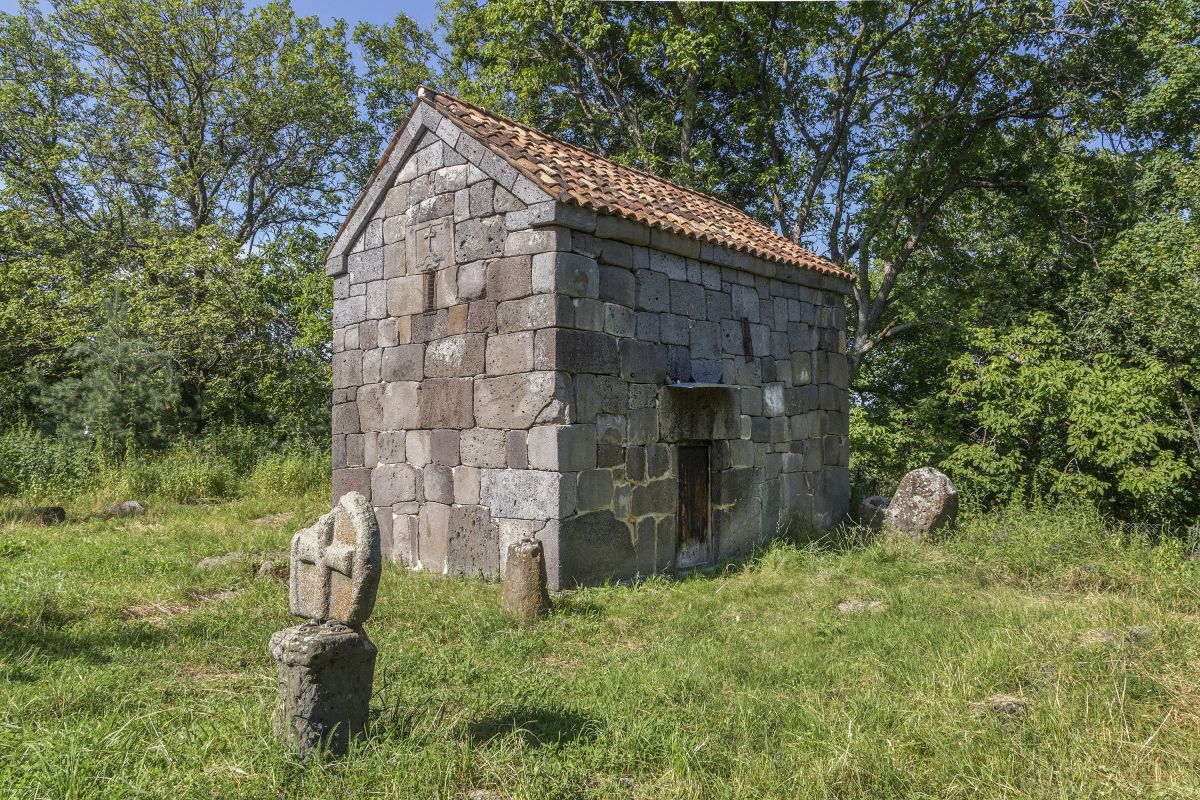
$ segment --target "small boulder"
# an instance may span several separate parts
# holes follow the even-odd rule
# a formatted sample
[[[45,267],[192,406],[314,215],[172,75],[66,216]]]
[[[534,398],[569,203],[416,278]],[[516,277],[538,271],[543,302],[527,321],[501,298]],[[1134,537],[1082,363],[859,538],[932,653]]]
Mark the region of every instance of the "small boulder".
[[[66,512],[64,508],[60,506],[41,506],[30,509],[29,514],[29,519],[37,524],[46,525],[60,524],[66,521]]]
[[[106,513],[110,516],[117,517],[121,517],[137,515],[145,512],[146,510],[143,504],[135,500],[128,500],[116,504],[108,508]]]
[[[1150,638],[1153,634],[1153,630],[1150,626],[1144,625],[1136,625],[1129,628],[1126,632],[1126,638],[1131,643],[1140,643]]]
[[[861,502],[858,509],[857,520],[860,525],[876,532],[882,529],[885,513],[890,503],[890,499],[882,496],[871,496]]]
[[[996,694],[984,700],[975,702],[970,705],[977,716],[983,716],[989,713],[994,715],[999,720],[1003,722],[1013,722],[1021,720],[1025,714],[1028,704],[1024,699],[1010,695]]]
[[[933,467],[923,467],[907,473],[901,481],[884,514],[884,529],[888,532],[907,536],[915,540],[925,540],[936,531],[954,526],[958,508],[958,493],[948,476]]]

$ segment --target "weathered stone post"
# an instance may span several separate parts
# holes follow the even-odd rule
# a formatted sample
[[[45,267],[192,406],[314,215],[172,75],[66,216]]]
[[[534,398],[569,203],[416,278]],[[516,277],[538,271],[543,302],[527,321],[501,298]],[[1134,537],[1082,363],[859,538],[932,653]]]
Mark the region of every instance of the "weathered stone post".
[[[352,491],[342,497],[335,508],[311,527],[296,533],[292,540],[289,594],[291,612],[311,621],[274,633],[268,648],[279,669],[279,702],[275,717],[276,732],[304,756],[319,748],[337,756],[347,751],[351,738],[366,731],[377,649],[361,628],[374,607],[381,565],[380,533],[373,510],[363,496]]]
[[[547,576],[542,543],[538,539],[529,538],[515,542],[508,547],[502,587],[501,606],[503,611],[522,625],[531,625],[550,611],[550,600],[547,588]]]

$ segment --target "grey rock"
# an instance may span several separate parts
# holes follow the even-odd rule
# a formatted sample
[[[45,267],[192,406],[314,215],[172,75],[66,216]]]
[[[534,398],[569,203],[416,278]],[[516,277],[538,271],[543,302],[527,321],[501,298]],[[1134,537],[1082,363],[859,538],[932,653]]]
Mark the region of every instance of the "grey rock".
[[[351,739],[366,732],[377,649],[362,631],[337,623],[308,623],[276,632],[270,639],[269,651],[278,666],[279,702],[275,714],[275,731],[304,757],[315,751],[322,750],[334,755],[346,754]]]
[[[277,560],[270,559],[262,561],[258,566],[255,572],[256,577],[263,579],[269,579],[287,582],[290,576],[290,566],[288,560],[286,558]]]
[[[108,516],[120,517],[137,515],[145,512],[146,508],[143,504],[135,500],[127,500],[113,505],[108,508],[106,512]]]
[[[66,512],[64,508],[60,506],[39,506],[31,509],[28,513],[28,519],[32,522],[43,525],[49,525],[60,524],[66,521]]]
[[[1135,625],[1126,630],[1126,637],[1129,642],[1134,643],[1138,643],[1146,640],[1153,635],[1153,630],[1150,626],[1144,625]]]
[[[998,694],[971,704],[973,712],[978,716],[983,716],[989,714],[995,715],[1001,722],[1015,722],[1020,720],[1025,714],[1028,704],[1024,699],[1010,695]]]
[[[227,553],[219,555],[207,557],[199,561],[196,565],[197,569],[207,570],[236,563],[246,558],[246,554],[240,551],[232,551]]]
[[[549,613],[551,606],[547,585],[547,575],[542,542],[532,538],[518,541],[510,545],[507,550],[501,596],[501,609],[521,625],[531,625]]]
[[[920,540],[939,530],[954,526],[958,507],[958,494],[950,479],[943,473],[932,467],[924,467],[908,472],[901,481],[885,513],[884,530]]]

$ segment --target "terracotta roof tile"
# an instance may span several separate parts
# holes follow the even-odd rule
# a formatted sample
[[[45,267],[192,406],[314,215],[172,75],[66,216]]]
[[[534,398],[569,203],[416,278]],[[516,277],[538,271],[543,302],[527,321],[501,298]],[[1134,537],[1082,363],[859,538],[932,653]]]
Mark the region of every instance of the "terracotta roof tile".
[[[423,88],[418,97],[458,123],[470,135],[557,200],[631,220],[703,242],[720,245],[770,261],[790,265],[853,281],[851,274],[784,237],[725,202],[676,185],[654,175],[612,161],[556,139],[526,125],[486,111],[448,95]]]

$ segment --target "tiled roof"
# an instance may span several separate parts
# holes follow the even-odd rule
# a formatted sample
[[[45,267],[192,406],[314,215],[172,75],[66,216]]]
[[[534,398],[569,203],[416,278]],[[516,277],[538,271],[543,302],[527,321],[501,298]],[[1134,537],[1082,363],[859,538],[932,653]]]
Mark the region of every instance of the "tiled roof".
[[[696,240],[721,245],[765,260],[789,265],[848,280],[854,276],[763,225],[727,203],[671,183],[652,174],[623,165],[558,140],[524,124],[493,114],[449,95],[422,88],[418,97],[457,123],[473,137],[558,201],[630,220]]]

